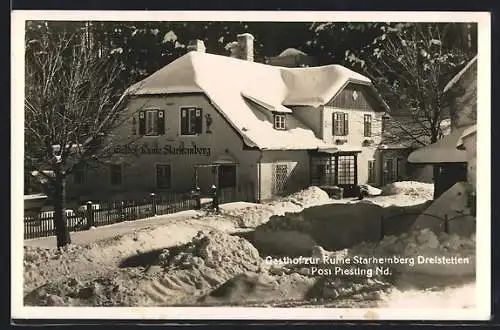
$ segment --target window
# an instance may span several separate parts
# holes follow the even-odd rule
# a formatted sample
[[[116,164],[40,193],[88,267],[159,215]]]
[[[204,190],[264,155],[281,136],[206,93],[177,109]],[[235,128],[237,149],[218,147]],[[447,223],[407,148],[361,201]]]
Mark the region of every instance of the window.
[[[171,166],[169,165],[156,165],[156,187],[159,189],[170,189],[171,187]]]
[[[375,160],[371,160],[369,161],[368,162],[368,183],[375,183],[376,181]]]
[[[336,136],[347,136],[349,132],[348,131],[349,126],[348,123],[348,115],[347,113],[335,112],[333,115],[333,135]]]
[[[274,114],[274,129],[281,130],[286,130],[286,115],[282,114]]]
[[[219,178],[219,187],[222,188],[227,188],[236,187],[236,165],[220,165],[218,174]]]
[[[372,116],[369,114],[365,114],[364,117],[364,137],[371,137],[372,133]]]
[[[140,111],[139,116],[139,131],[140,135],[150,136],[165,135],[165,110],[146,110],[144,111]]]
[[[356,176],[355,169],[355,164],[356,160],[355,156],[347,155],[343,156],[338,156],[338,184],[345,185],[354,184]]]
[[[384,170],[385,174],[385,183],[390,183],[394,182],[394,171],[395,169],[394,164],[394,160],[391,158],[385,160],[385,166]]]
[[[72,171],[73,173],[73,182],[76,184],[84,184],[85,182],[85,168],[83,164],[79,164],[75,166]]]
[[[111,185],[121,185],[122,183],[122,166],[118,164],[116,164],[110,166],[110,175]]]
[[[285,164],[276,164],[273,168],[273,194],[276,195],[280,195],[284,193],[286,189],[286,184],[288,177],[288,166]]]
[[[202,109],[192,107],[194,108],[181,108],[181,135],[194,135],[202,133]]]

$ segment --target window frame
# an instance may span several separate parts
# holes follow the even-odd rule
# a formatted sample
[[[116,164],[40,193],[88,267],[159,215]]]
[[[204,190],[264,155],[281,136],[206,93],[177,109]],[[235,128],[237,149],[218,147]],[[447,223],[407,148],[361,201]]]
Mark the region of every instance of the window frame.
[[[368,169],[368,173],[367,182],[370,183],[376,183],[376,163],[374,159],[370,160],[368,160],[368,166],[367,164]]]
[[[370,114],[364,114],[363,129],[364,127],[364,137],[372,137],[372,126],[373,116]]]
[[[332,135],[335,136],[348,136],[349,134],[349,117],[347,112],[338,111],[334,111],[332,114],[332,129]]]
[[[145,129],[144,136],[159,136],[158,127],[158,121],[159,109],[145,109],[144,111]],[[149,124],[148,119],[148,113],[153,113],[155,114],[151,116],[153,119],[152,125],[154,129],[153,132],[148,132],[148,128]]]
[[[154,172],[154,185],[156,190],[167,191],[168,191],[172,189],[172,164],[170,163],[155,163]],[[159,183],[158,176],[158,168],[161,167],[166,167],[168,166],[169,168],[169,187],[160,187],[158,183]]]
[[[110,181],[110,185],[113,186],[121,186],[123,183],[123,168],[122,164],[111,164],[109,168]],[[119,183],[114,182],[113,179],[114,178],[113,173],[113,168],[119,168],[119,170],[120,178]]]
[[[274,129],[279,130],[287,130],[287,118],[286,114],[282,113],[273,113],[273,125]]]
[[[194,137],[198,136],[203,133],[203,110],[201,107],[197,106],[193,106],[185,105],[187,106],[182,106],[180,107],[179,116],[179,136],[186,137]],[[190,127],[192,126],[189,117],[190,119],[190,112],[194,110],[195,114],[194,116],[196,119],[196,111],[200,111],[200,121],[201,121],[200,125],[199,132],[195,129],[193,133],[187,132],[189,133],[185,133],[183,130],[184,127],[183,122],[183,110],[187,110],[188,125],[186,126]]]

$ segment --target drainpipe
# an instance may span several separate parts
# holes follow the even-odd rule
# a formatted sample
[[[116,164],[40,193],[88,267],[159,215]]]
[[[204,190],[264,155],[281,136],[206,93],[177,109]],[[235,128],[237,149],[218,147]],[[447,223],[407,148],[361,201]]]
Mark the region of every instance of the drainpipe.
[[[258,185],[257,189],[258,193],[258,203],[261,203],[261,181],[262,183],[261,176],[261,168],[263,156],[263,152],[264,151],[260,150],[260,156],[257,163],[258,165]]]

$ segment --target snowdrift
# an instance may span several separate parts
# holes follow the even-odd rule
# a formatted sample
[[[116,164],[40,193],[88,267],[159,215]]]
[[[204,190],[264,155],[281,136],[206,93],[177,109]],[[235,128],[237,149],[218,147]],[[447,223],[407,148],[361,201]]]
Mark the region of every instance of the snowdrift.
[[[468,183],[460,182],[454,185],[440,196],[438,199],[434,200],[430,206],[419,216],[414,225],[413,229],[417,230],[424,228],[430,228],[436,232],[442,232],[444,228],[444,221],[439,220],[447,217],[450,219],[448,229],[450,233],[455,233],[462,236],[469,236],[475,232],[475,217],[471,214],[471,210],[467,207],[468,203],[468,195],[473,189]]]
[[[429,199],[429,200],[433,198],[434,190],[434,185],[430,183],[426,183],[413,181],[403,181],[399,182],[394,182],[389,184],[382,187],[382,195],[388,196],[391,195],[400,195],[417,196],[421,198]]]
[[[242,228],[254,228],[265,223],[274,215],[283,215],[288,212],[299,212],[308,207],[327,203],[331,201],[327,193],[319,188],[313,186],[267,204],[257,205],[241,208],[222,208],[222,215],[233,217],[237,223],[238,226]]]
[[[327,204],[308,208],[298,213],[287,213],[282,216],[272,216],[268,222],[258,227],[249,238],[261,253],[279,255],[303,255],[308,253],[314,245],[319,245],[330,250],[337,250],[347,248],[364,241],[372,242],[379,241],[383,235],[399,234],[410,229],[419,214],[427,207],[426,203],[411,206],[397,207],[399,206],[382,207],[376,204],[368,202],[357,202],[359,203],[335,204]]]

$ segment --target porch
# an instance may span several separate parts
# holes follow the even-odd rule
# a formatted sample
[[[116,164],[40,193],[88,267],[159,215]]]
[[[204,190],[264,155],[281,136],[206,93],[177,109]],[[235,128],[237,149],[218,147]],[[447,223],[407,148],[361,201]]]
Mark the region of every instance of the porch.
[[[239,201],[254,202],[255,199],[253,194],[254,190],[253,186],[241,182],[238,178],[238,170],[239,164],[231,160],[219,160],[211,163],[194,165],[194,186],[200,195],[201,204],[208,204],[213,202],[214,193],[216,195],[219,203],[226,203]]]
[[[349,197],[355,196],[357,193],[358,179],[358,155],[361,151],[354,150],[352,151],[340,151],[335,148],[330,149],[320,149],[310,152],[310,181],[312,185],[323,187],[332,187],[336,186],[342,188],[344,196]]]

